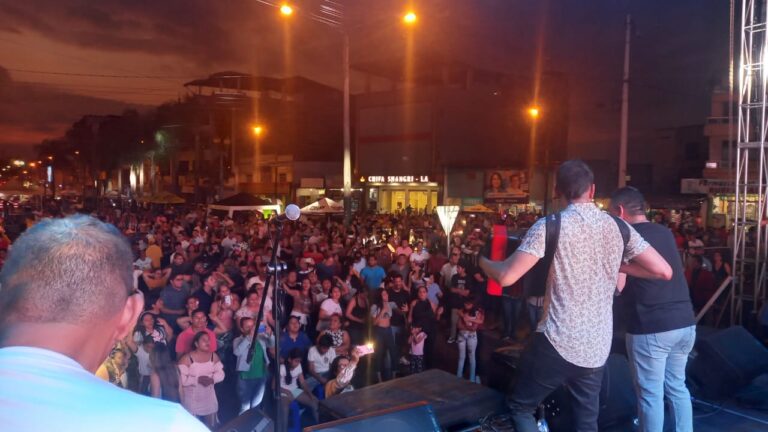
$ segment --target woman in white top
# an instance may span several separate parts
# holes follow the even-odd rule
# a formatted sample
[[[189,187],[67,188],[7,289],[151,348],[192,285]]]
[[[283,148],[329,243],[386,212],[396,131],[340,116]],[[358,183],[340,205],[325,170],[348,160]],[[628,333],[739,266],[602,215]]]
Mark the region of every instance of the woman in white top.
[[[340,301],[342,295],[341,290],[337,285],[330,288],[330,297],[323,301],[320,307],[318,321],[316,329],[319,333],[329,328],[331,316],[335,314],[341,315],[343,314]]]
[[[283,416],[283,424],[287,424],[290,403],[294,400],[311,410],[315,423],[319,422],[318,409],[319,401],[310,391],[304,378],[301,365],[302,357],[302,351],[298,348],[294,348],[289,353],[283,364],[280,367],[280,372],[281,400],[283,404],[283,408],[281,412]]]

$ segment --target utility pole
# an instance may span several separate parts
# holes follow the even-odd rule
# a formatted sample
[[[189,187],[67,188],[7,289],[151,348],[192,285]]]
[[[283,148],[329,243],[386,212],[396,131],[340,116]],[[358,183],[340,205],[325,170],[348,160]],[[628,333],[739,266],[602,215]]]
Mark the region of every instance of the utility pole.
[[[349,38],[347,33],[343,33],[343,62],[342,64],[344,77],[343,78],[343,142],[344,146],[343,153],[343,190],[344,224],[347,228],[351,222],[351,205],[351,190],[352,184],[351,171],[351,133],[350,110],[350,81],[349,48]]]
[[[624,66],[622,92],[621,124],[619,158],[618,177],[618,188],[626,186],[627,168],[627,144],[628,122],[629,77],[631,32],[631,15],[627,14],[626,19],[625,49],[624,56]]]

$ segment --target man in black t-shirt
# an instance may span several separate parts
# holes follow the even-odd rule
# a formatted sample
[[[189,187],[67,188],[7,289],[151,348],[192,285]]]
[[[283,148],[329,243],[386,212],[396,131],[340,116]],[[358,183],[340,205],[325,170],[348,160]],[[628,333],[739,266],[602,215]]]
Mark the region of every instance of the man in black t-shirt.
[[[387,288],[390,302],[394,302],[397,306],[393,313],[391,320],[391,326],[398,348],[400,348],[404,345],[405,325],[409,310],[410,293],[405,286],[402,276],[395,272],[392,277],[393,282],[392,287]]]
[[[640,431],[659,431],[664,428],[664,396],[671,402],[677,431],[692,431],[692,409],[690,395],[685,383],[685,372],[687,359],[695,340],[695,318],[682,264],[673,235],[670,230],[661,225],[649,222],[645,214],[645,203],[642,195],[636,188],[626,187],[618,190],[612,195],[610,211],[629,223],[672,267],[673,275],[670,281],[637,278],[620,274],[619,287],[623,309],[619,313],[627,328],[626,346],[638,395],[638,412]],[[626,276],[626,284],[621,283]]]
[[[466,270],[467,266],[466,262],[460,261],[457,265],[457,273],[452,277],[447,302],[451,312],[450,332],[450,336],[447,342],[450,344],[456,341],[457,328],[459,316],[459,310],[463,308],[464,300],[470,293],[471,282]]]

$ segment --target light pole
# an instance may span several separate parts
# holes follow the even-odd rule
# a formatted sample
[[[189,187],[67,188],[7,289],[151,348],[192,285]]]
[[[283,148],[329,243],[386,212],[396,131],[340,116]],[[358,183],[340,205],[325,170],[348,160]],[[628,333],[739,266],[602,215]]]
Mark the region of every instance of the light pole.
[[[626,187],[627,168],[628,116],[630,61],[630,50],[632,26],[631,17],[628,13],[626,19],[624,61],[622,93],[620,143],[619,156],[618,179],[618,188]]]
[[[318,21],[334,29],[340,33],[343,39],[342,48],[343,92],[343,191],[344,221],[345,226],[349,225],[351,221],[351,203],[352,181],[351,154],[351,134],[350,101],[351,97],[350,90],[350,73],[349,36],[347,30],[341,25],[333,25],[326,21]],[[414,11],[410,10],[403,15],[403,23],[408,26],[414,26],[418,20],[417,14]],[[291,17],[295,9],[288,3],[283,3],[279,8],[281,15],[285,18]]]
[[[256,182],[255,177],[257,173],[258,164],[257,157],[261,143],[261,138],[265,133],[266,129],[264,125],[257,123],[252,126],[252,132],[255,138],[252,160],[252,172],[253,172],[250,184]]]

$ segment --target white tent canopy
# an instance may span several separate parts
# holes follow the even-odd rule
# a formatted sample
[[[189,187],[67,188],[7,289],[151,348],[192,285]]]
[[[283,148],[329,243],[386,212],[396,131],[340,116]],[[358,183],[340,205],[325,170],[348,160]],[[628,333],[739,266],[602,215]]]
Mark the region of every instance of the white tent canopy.
[[[332,200],[328,198],[323,198],[301,209],[301,215],[323,215],[340,214],[344,213],[344,208],[343,203]]]

